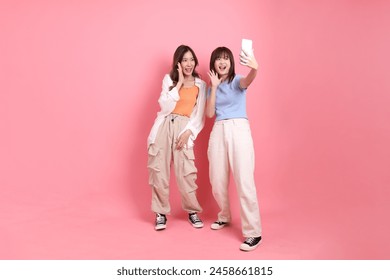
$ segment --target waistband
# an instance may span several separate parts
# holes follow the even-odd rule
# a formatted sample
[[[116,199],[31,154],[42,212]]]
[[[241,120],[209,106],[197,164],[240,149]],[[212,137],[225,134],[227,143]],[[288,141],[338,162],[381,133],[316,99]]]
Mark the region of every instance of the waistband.
[[[189,118],[188,116],[176,114],[173,113],[168,115],[167,114],[166,118],[173,119],[178,118],[189,119]]]
[[[248,119],[244,118],[234,118],[230,119],[227,119],[215,121],[214,125],[217,125],[230,124],[228,123],[233,124],[249,124],[249,123]]]

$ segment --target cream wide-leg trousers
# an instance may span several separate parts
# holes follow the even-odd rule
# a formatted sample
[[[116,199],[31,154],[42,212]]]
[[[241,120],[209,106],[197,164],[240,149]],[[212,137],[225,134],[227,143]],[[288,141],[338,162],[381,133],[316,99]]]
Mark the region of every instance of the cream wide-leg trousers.
[[[194,162],[195,158],[193,148],[184,147],[181,151],[175,148],[175,143],[179,134],[184,128],[189,121],[188,117],[172,114],[166,117],[158,132],[154,143],[149,146],[148,151],[148,160],[149,184],[152,188],[152,197],[151,208],[153,212],[163,214],[169,214],[171,210],[169,199],[169,187],[171,162],[173,161],[176,180],[181,197],[182,208],[189,213],[203,211],[197,199],[196,195],[197,183],[196,185],[197,173],[197,169]]]
[[[220,209],[218,216],[218,220],[224,222],[231,222],[231,216],[228,190],[230,170],[234,178],[240,203],[240,212],[242,231],[244,237],[256,237],[261,236],[262,232],[260,215],[254,179],[254,169],[255,163],[253,142],[250,127],[248,119],[232,119],[216,121],[214,125],[210,136],[208,149],[209,169],[210,183],[211,181],[213,195]]]

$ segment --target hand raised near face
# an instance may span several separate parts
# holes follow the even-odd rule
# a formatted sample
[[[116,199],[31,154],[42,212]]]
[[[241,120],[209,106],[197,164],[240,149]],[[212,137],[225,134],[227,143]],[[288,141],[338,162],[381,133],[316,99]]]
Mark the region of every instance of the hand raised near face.
[[[208,76],[210,77],[211,86],[214,87],[218,87],[218,86],[221,82],[222,79],[219,78],[217,73],[213,70],[211,70],[208,72]]]
[[[184,76],[182,68],[180,62],[178,62],[177,67],[178,65],[178,69],[177,69],[179,77],[178,80],[179,83],[183,83],[184,81]]]

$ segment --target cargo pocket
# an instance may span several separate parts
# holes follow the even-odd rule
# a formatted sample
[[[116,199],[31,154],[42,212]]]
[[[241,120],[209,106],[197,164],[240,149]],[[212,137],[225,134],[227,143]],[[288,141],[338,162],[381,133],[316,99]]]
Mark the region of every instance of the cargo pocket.
[[[149,173],[149,185],[154,186],[156,185],[158,173],[160,172],[161,158],[161,153],[159,148],[153,144],[149,146],[148,153],[148,163],[147,165]]]
[[[186,176],[190,175],[191,174],[195,174],[197,173],[197,169],[194,162],[195,158],[193,149],[185,149],[184,151],[183,149],[184,156],[183,165],[184,163],[183,171],[183,175]]]
[[[195,182],[197,178],[197,169],[194,162],[195,158],[193,149],[189,149],[187,150],[183,150],[184,155],[183,162],[183,173],[184,179],[186,182],[186,188],[185,188],[188,193],[191,192],[195,191],[197,188],[197,186]]]

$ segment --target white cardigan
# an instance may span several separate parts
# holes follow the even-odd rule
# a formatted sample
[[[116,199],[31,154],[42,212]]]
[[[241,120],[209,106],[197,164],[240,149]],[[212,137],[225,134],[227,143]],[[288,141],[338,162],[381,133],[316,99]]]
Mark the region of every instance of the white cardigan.
[[[168,73],[164,77],[162,85],[162,91],[160,97],[158,101],[161,109],[158,113],[151,130],[147,140],[147,147],[154,143],[157,135],[158,130],[160,126],[163,122],[166,116],[167,116],[175,109],[177,101],[180,99],[179,93],[176,87],[173,87],[169,92],[169,87],[173,85],[173,82]],[[203,129],[205,120],[204,114],[206,102],[206,83],[202,80],[198,78],[195,78],[195,84],[199,89],[197,101],[191,115],[188,123],[184,129],[180,132],[179,136],[185,131],[190,128],[192,134],[189,138],[187,145],[188,148],[192,148],[195,140],[199,132]]]

